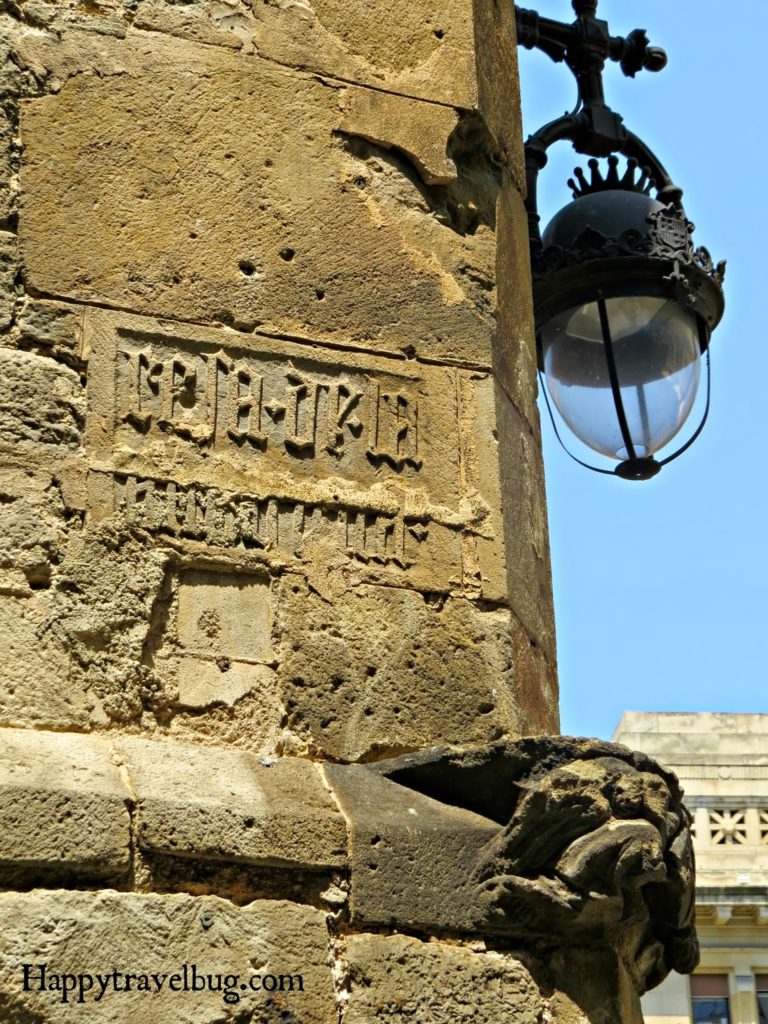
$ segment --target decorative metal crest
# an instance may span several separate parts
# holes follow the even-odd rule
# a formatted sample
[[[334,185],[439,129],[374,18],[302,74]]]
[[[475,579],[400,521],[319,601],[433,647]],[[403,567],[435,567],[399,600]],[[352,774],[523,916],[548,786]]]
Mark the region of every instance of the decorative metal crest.
[[[647,220],[650,225],[651,255],[658,258],[681,259],[687,262],[692,262],[693,248],[691,238],[695,226],[686,217],[682,209],[670,205],[648,215]]]
[[[647,219],[650,227],[647,235],[634,229],[625,230],[617,237],[609,237],[589,226],[579,234],[570,247],[550,245],[543,250],[534,268],[534,277],[538,279],[561,269],[595,260],[619,257],[647,257],[675,262],[675,268],[667,280],[682,281],[687,280],[680,267],[695,267],[707,274],[717,284],[721,286],[725,276],[726,260],[715,265],[706,247],[693,248],[692,237],[695,226],[686,217],[682,209],[671,203],[662,209],[649,214]]]
[[[578,235],[571,246],[567,248],[556,245],[547,246],[541,253],[541,257],[534,269],[534,278],[539,279],[564,268],[591,261],[615,257],[652,256],[652,245],[649,237],[634,229],[627,230],[617,237],[611,238],[606,236],[598,230],[588,227]]]

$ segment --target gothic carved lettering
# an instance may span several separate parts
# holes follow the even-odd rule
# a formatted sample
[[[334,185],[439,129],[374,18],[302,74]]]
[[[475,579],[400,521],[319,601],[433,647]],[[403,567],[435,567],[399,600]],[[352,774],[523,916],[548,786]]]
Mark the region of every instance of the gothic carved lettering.
[[[347,561],[363,579],[391,579],[405,573],[414,586],[459,587],[471,576],[465,571],[465,551],[476,529],[475,512],[458,501],[460,434],[455,370],[363,353],[344,353],[267,337],[110,314],[93,314],[92,369],[101,386],[89,390],[88,445],[92,457],[88,512],[97,519],[119,513],[137,528],[173,542],[174,546],[200,545],[220,549],[253,549],[257,561],[321,561],[327,551],[340,565]]]
[[[417,457],[418,437],[418,409],[406,392],[399,390],[385,390],[375,381],[371,379],[370,386],[372,413],[369,423],[370,435],[367,455],[372,461],[386,463],[396,470],[401,470],[406,464],[418,470],[422,464]]]
[[[227,390],[228,402],[227,427],[226,436],[240,445],[246,442],[263,449],[267,441],[266,435],[260,430],[262,410],[263,376],[257,373],[241,359],[227,365],[228,386]],[[212,386],[213,395],[217,395],[217,388]],[[219,367],[221,362],[217,360]]]
[[[326,449],[332,454],[338,456],[342,454],[345,438],[344,429],[345,425],[354,438],[359,438],[362,431],[362,423],[354,413],[363,398],[363,391],[352,388],[347,382],[335,384],[329,396]]]
[[[200,541],[212,546],[277,549],[293,553],[300,549],[303,541],[313,536],[329,538],[350,557],[365,564],[391,565],[404,569],[413,564],[414,560],[409,541],[413,542],[408,517],[389,511],[348,507],[331,508],[319,503],[235,494],[199,485],[181,485],[173,481],[138,477],[131,474],[108,474],[113,486],[112,510],[122,512],[131,524],[154,533],[182,540]]]
[[[286,375],[287,385],[285,389],[286,427],[284,442],[287,449],[290,453],[300,456],[306,455],[314,456],[316,439],[318,397],[319,385],[315,380],[289,370]]]
[[[400,474],[406,467],[415,474],[421,469],[418,382],[392,377],[379,379],[359,371],[339,374],[333,367],[298,367],[290,359],[182,344],[173,339],[136,339],[127,333],[119,336],[115,407],[115,425],[137,439],[157,433],[177,436],[197,448],[238,449],[252,459],[262,454],[294,460],[326,458],[333,464],[361,460],[363,465],[388,468]]]

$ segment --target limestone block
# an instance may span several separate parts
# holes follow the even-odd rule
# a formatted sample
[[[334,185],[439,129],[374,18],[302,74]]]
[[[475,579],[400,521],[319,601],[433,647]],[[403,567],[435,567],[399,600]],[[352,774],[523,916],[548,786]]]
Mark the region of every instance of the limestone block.
[[[524,965],[511,955],[436,941],[425,942],[411,937],[361,934],[348,937],[346,954],[350,972],[350,995],[345,1020],[348,1024],[370,1024],[372,1020],[402,1017],[416,1024],[440,1024],[449,1019],[454,1024],[497,1024],[502,1021],[512,1024],[534,1024],[541,1020],[542,1003],[538,989]]]
[[[555,662],[554,616],[543,469],[538,431],[535,435],[498,383],[496,389],[496,415],[500,453],[499,466],[501,492],[504,496],[503,517],[510,604],[525,627],[532,641],[543,653],[552,666]]]
[[[0,231],[0,331],[6,331],[11,325],[13,321],[16,298],[16,290],[15,281],[18,268],[17,247],[17,240],[16,235],[5,231]]]
[[[437,505],[455,501],[460,488],[455,369],[292,343],[262,335],[199,327],[118,313],[90,312],[85,320],[86,342],[90,352],[88,390],[88,444],[93,455],[123,472],[178,476],[225,488],[257,483],[276,485],[275,478],[292,477],[306,485],[328,481],[326,492],[305,486],[305,493],[333,501],[333,489],[373,490],[378,482],[388,484],[384,491],[406,487],[427,493]]]
[[[493,0],[473,0],[472,7],[473,12],[476,70],[477,106],[498,146],[500,160],[508,170],[515,185],[515,193],[524,194],[526,187],[518,65],[515,5],[498,3]],[[525,240],[527,228],[520,237]]]
[[[186,34],[203,42],[240,47],[242,41],[222,31],[216,31],[215,24],[210,17],[211,0],[186,0],[180,12],[172,0],[143,0],[137,5],[134,0],[102,0],[97,4],[84,5],[73,0],[24,0],[24,16],[28,24],[62,33],[73,26],[83,31],[124,38],[130,24],[140,23],[137,27],[174,34]],[[218,6],[226,7],[227,0]]]
[[[18,351],[0,350],[0,443],[14,447],[21,445],[28,449],[42,445],[54,445],[62,449],[76,449],[80,444],[80,434],[85,412],[85,398],[79,378],[75,372],[50,359]]]
[[[31,597],[26,577],[20,569],[9,587],[9,571],[5,570],[1,589],[7,591],[0,595],[0,649],[3,655],[3,664],[0,676],[0,725],[25,726],[54,729],[80,729],[88,727],[90,702],[82,685],[71,677],[70,652],[62,639],[46,627],[53,608],[48,593]]]
[[[72,694],[87,694],[94,724],[139,721],[144,713],[176,735],[214,743],[228,742],[267,752],[274,750],[284,712],[279,699],[271,641],[271,598],[264,565],[254,565],[254,573],[244,572],[240,553],[230,552],[229,564],[210,570],[178,570],[165,537],[146,533],[117,513],[107,521],[81,526],[79,516],[66,544],[48,554],[56,538],[43,529],[30,531],[30,552],[8,550],[7,568],[16,574],[0,582],[0,592],[31,596],[30,586],[56,585],[35,598],[39,636],[62,650],[71,661]],[[0,513],[12,526],[15,509],[20,529],[28,515],[20,499],[0,504]],[[50,713],[43,698],[30,704]],[[179,639],[179,601],[182,605],[182,634]],[[6,553],[0,543],[0,570]],[[46,688],[37,682],[35,689],[42,695]],[[211,709],[210,715],[199,715],[202,708]],[[210,550],[200,553],[210,561]]]
[[[554,733],[559,732],[557,675],[555,665],[554,612],[552,594],[543,479],[537,420],[535,434],[510,400],[502,386],[479,374],[460,379],[461,418],[473,424],[473,429],[462,431],[462,471],[467,495],[481,498],[486,519],[478,525],[471,542],[464,545],[464,576],[477,582],[479,598],[508,604],[515,615],[511,628],[516,699],[523,715],[520,728],[521,734]],[[496,528],[495,523],[504,523],[503,529]]]
[[[253,747],[258,748],[264,745],[274,736],[280,715],[280,710],[276,698],[277,685],[274,671],[265,666],[219,659],[220,664],[196,658],[181,657],[171,668],[178,690],[178,704],[185,708],[199,709],[221,704],[231,706],[247,695],[252,695],[261,705],[265,727],[264,743],[254,742]]]
[[[215,658],[224,657],[246,662],[268,662],[274,660],[271,637],[272,629],[272,608],[269,584],[266,580],[245,576],[235,576],[197,570],[184,573],[179,590],[178,633],[180,644],[190,653]]]
[[[442,108],[432,111],[425,104],[414,100],[405,102],[402,97],[361,89],[349,91],[341,102],[344,115],[339,131],[362,138],[388,149],[393,146],[411,155],[426,185],[448,185],[457,178],[457,168],[446,152],[446,141],[459,123],[458,113],[450,108]]]
[[[159,32],[208,44],[240,49],[251,39],[255,27],[249,12],[242,4],[200,0],[180,6],[166,0],[145,0],[137,10],[133,22],[136,28],[155,32]]]
[[[512,659],[515,669],[515,691],[521,711],[521,735],[559,734],[558,683],[556,667],[514,617],[512,623]]]
[[[552,606],[548,573],[546,519],[534,504],[543,494],[543,478],[538,466],[537,434],[532,438],[528,424],[515,411],[504,392],[489,374],[461,374],[459,381],[460,415],[464,428],[461,432],[461,468],[467,500],[479,506],[472,542],[464,548],[465,578],[475,578],[478,588],[477,596],[489,601],[508,603],[527,627],[535,643],[543,647],[554,662]],[[532,587],[535,591],[535,610],[530,595]],[[504,522],[504,530],[496,525]]]
[[[12,185],[12,127],[8,124],[4,123],[4,119],[0,115],[0,223],[7,224],[9,220],[15,213],[17,194]]]
[[[497,379],[536,437],[539,430],[539,419],[536,401],[538,379],[532,295],[530,280],[530,260],[527,217],[522,196],[509,188],[501,193],[497,213],[498,259],[497,263],[498,333],[494,351],[494,372]]]
[[[425,99],[457,108],[480,109],[499,138],[521,151],[521,135],[513,8],[486,0],[444,0],[438,6],[425,0],[374,7],[361,3],[345,4],[339,0],[319,0],[310,4],[286,3],[264,4],[248,0],[254,19],[253,44],[259,54],[291,66],[305,68],[393,93]]]
[[[463,557],[465,587],[475,586],[474,596],[500,603],[507,603],[507,580],[506,557],[503,533],[500,529],[502,497],[499,486],[499,459],[504,456],[499,449],[492,377],[488,374],[460,374],[458,382],[462,484],[468,505],[475,509],[475,525],[471,539],[465,538]]]
[[[151,659],[160,676],[167,676],[178,691],[178,705],[187,708],[202,708],[217,705],[231,706],[247,695],[260,704],[263,735],[252,737],[254,749],[274,741],[282,715],[277,696],[277,686],[273,669],[268,666],[276,660],[272,645],[272,598],[267,576],[218,571],[188,570],[179,575],[172,590],[163,634],[154,641],[158,645]]]
[[[35,1021],[47,1024],[125,1024],[153,1024],[160,1019],[171,1024],[219,1024],[224,1021],[247,1020],[256,1024],[266,1024],[285,1019],[301,1024],[338,1024],[324,914],[312,908],[281,901],[258,901],[241,908],[217,897],[139,895],[113,892],[35,892],[24,894],[0,893],[0,1017],[9,1024]],[[111,980],[83,982],[82,995],[77,975],[98,975]],[[200,987],[200,976],[212,976],[211,986]],[[75,975],[75,984],[59,980],[66,974]],[[24,988],[24,964],[34,965],[27,969],[27,992]],[[193,983],[193,964],[199,981]]]
[[[454,106],[471,108],[477,105],[472,8],[469,0],[448,0],[437,8],[424,0],[409,4],[395,4],[375,9],[364,4],[344,4],[337,0],[322,0],[311,5],[286,4],[264,5],[248,0],[255,17],[254,45],[260,54],[274,60],[365,84]]]
[[[121,737],[114,743],[126,766],[137,801],[137,833],[140,846],[147,851],[207,859],[237,859],[247,862],[313,867],[341,866],[346,862],[346,827],[313,763],[297,759],[259,760],[253,755],[237,751]]]
[[[130,795],[111,759],[109,743],[92,736],[5,728],[0,731],[0,871],[6,884],[23,884],[27,879],[40,882],[75,878],[81,885],[92,879],[118,880],[128,869],[130,836],[127,804]]]
[[[11,40],[9,34],[3,32],[0,41],[0,226],[4,229],[11,226],[16,207],[16,191],[14,179],[14,160],[16,144],[15,136],[18,111],[17,102],[22,74],[21,70],[11,58]]]
[[[280,745],[283,710],[279,700],[279,692],[275,671],[265,666],[231,662],[224,672],[214,663],[182,658],[155,661],[157,675],[175,696],[159,715],[164,726],[162,734],[185,743],[201,743],[207,745],[227,745],[263,756],[271,756]]]
[[[4,452],[0,472],[0,647],[5,655],[0,678],[0,724],[54,729],[71,728],[80,729],[88,727],[90,703],[83,686],[71,674],[71,649],[66,638],[51,626],[57,600],[52,584],[65,553],[70,533],[78,528],[80,520],[71,516],[63,494],[76,474],[66,455],[58,455],[56,445],[47,445],[32,465],[24,459],[24,443]],[[27,425],[33,422],[34,408],[27,412]]]
[[[0,471],[0,567],[19,569],[30,586],[41,589],[50,585],[53,568],[63,557],[69,531],[68,514],[59,480],[63,475],[61,461],[56,467],[60,474],[57,480],[53,464],[50,469],[29,466],[9,453],[3,460],[4,464]]]
[[[124,36],[129,22],[133,28],[256,54],[271,61],[394,94],[423,99],[452,108],[481,109],[500,136],[518,141],[521,135],[517,80],[514,16],[512,10],[486,0],[443,0],[437,7],[422,0],[412,3],[397,3],[375,9],[361,3],[342,4],[341,0],[318,0],[312,4],[280,2],[266,4],[256,0],[186,0],[182,5],[172,0],[102,0],[98,5],[84,6],[71,0],[25,0],[24,11],[28,24],[62,33],[73,28],[109,35]]]
[[[76,26],[83,31],[124,38],[127,31],[127,15],[130,10],[130,0],[102,0],[97,4],[84,5],[73,0],[24,0],[23,7],[24,21],[37,28],[45,28],[57,32],[61,32],[70,26]]]
[[[506,609],[481,610],[469,600],[426,595],[394,587],[358,587],[329,604],[310,591],[302,577],[291,575],[282,580],[278,605],[278,629],[281,640],[279,675],[290,727],[315,750],[335,759],[358,760],[420,748],[440,742],[455,744],[486,742],[506,734],[518,734],[524,717],[517,699],[516,667],[513,658],[514,619]]]
[[[81,353],[81,325],[83,317],[83,310],[73,305],[38,299],[27,298],[19,311],[18,322],[22,343],[52,350],[59,358],[78,359]]]
[[[45,625],[72,654],[73,675],[79,686],[85,687],[96,709],[95,720],[102,725],[111,721],[126,722],[138,719],[143,712],[164,708],[178,696],[142,659],[149,639],[170,553],[152,545],[137,531],[131,531],[119,517],[117,521],[73,532],[57,573],[57,586],[51,589],[50,615]]]
[[[24,0],[23,11],[26,24],[62,33],[74,27],[84,31],[124,38],[130,26],[140,29],[187,38],[211,45],[217,45],[240,49],[253,33],[253,18],[247,17],[239,0],[184,0],[183,5],[171,0],[100,0],[98,4],[84,4],[74,0]]]
[[[458,172],[451,187],[426,185],[418,171],[419,155],[405,152],[410,141],[428,137],[411,129],[415,114],[431,132],[430,153],[455,119],[442,106],[389,97],[386,101],[353,100],[357,90],[255,59],[244,61],[223,48],[165,39],[155,33],[122,41],[92,36],[84,43],[71,31],[61,43],[45,37],[22,40],[18,57],[63,82],[58,93],[23,103],[21,133],[24,145],[20,239],[29,284],[39,292],[180,319],[224,323],[250,330],[490,366],[493,311],[495,197],[499,176],[488,148],[467,140],[458,147],[445,137]],[[338,134],[349,109],[355,109],[357,140]],[[378,147],[362,141],[369,136],[382,140]],[[100,74],[78,74],[97,65]]]
[[[466,810],[442,803],[385,779],[361,765],[327,765],[324,771],[350,825],[351,918],[355,926],[386,925],[427,930],[474,931],[478,913],[477,891],[471,879],[474,865],[483,847],[500,831],[497,823]]]

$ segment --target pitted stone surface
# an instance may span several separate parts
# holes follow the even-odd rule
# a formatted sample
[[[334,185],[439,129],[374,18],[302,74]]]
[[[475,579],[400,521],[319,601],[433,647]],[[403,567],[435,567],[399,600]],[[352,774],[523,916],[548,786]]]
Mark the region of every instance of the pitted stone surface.
[[[72,679],[69,651],[57,636],[45,627],[53,609],[49,594],[34,595],[30,589],[27,575],[20,569],[0,570],[0,647],[3,653],[3,671],[0,680],[0,725],[80,729],[88,727],[90,716],[90,702],[82,686]]]
[[[360,586],[331,604],[316,597],[297,575],[285,577],[278,603],[279,629],[282,640],[279,674],[290,728],[311,747],[341,760],[364,760],[426,746],[439,734],[445,743],[483,742],[520,731],[525,713],[516,700],[516,667],[512,651],[512,636],[519,627],[506,609],[481,611],[469,600],[423,596],[405,589]]]
[[[112,760],[109,743],[96,737],[0,728],[0,876],[5,879],[67,880],[117,879],[127,871],[129,864],[130,825],[128,807],[130,793]]]
[[[84,397],[79,379],[73,371],[50,360],[26,353],[10,351],[0,348],[0,443],[13,446],[17,449],[31,451],[38,446],[56,446],[60,452],[79,448],[85,411]]]
[[[17,237],[10,232],[0,231],[0,331],[6,330],[11,324],[13,320],[16,297],[15,281],[17,261]]]
[[[416,1024],[439,1024],[448,1019],[457,1024],[497,1024],[500,1020],[514,1024],[538,1024],[543,1006],[539,990],[524,965],[512,955],[450,945],[436,941],[426,942],[410,937],[359,934],[348,937],[346,953],[351,980],[348,1012],[344,1018],[351,1024],[370,1024],[374,1021],[402,1017]]]
[[[493,197],[486,211],[479,193],[497,194],[499,185],[491,165],[477,178],[474,140],[452,158],[458,169],[455,190],[432,196],[417,167],[432,167],[435,158],[418,154],[427,129],[447,147],[451,133],[440,108],[426,130],[413,133],[413,120],[427,116],[425,105],[392,96],[385,101],[355,100],[356,87],[320,81],[254,57],[246,62],[223,49],[147,35],[136,41],[86,37],[81,47],[71,32],[69,46],[40,37],[24,40],[24,57],[65,78],[59,93],[24,104],[20,129],[24,144],[21,180],[25,198],[18,231],[29,284],[41,293],[183,319],[223,323],[266,332],[398,353],[408,352],[490,366],[494,322],[489,300],[494,288]],[[386,148],[370,155],[347,141],[344,116],[358,139],[375,138]],[[475,202],[478,221],[469,232],[457,220],[468,202]],[[428,180],[445,180],[444,172],[427,170]],[[96,61],[101,75],[72,73],[91,68]],[[391,145],[405,158],[390,158],[385,149]],[[353,126],[343,109],[357,110]]]
[[[510,602],[529,633],[550,663],[554,664],[556,658],[550,563],[543,469],[540,457],[539,441],[498,383],[496,389],[497,426],[500,445],[506,456],[499,464],[501,491],[505,498],[503,508],[504,530],[507,541],[507,567]],[[518,525],[523,520],[527,525],[526,531],[521,531]],[[551,705],[551,698],[544,701],[545,706]]]
[[[26,347],[30,347],[44,354],[51,354],[70,365],[80,362],[82,351],[82,322],[84,318],[84,311],[76,305],[29,298],[18,309],[18,322],[21,344]]]
[[[237,859],[245,862],[314,867],[341,866],[346,862],[346,825],[323,783],[317,765],[297,759],[260,760],[249,754],[223,749],[203,749],[189,745],[123,737],[115,740],[116,751],[124,762],[137,802],[137,834],[139,845],[147,851],[203,859]]]
[[[56,458],[54,448],[50,459],[35,459],[35,466],[28,466],[19,445],[0,445],[3,452],[0,473],[0,569],[15,569],[26,585],[23,596],[32,597],[35,590],[41,598],[50,587],[54,567],[65,554],[70,537],[76,526],[69,518],[58,475],[68,462],[67,458]]]
[[[36,891],[26,894],[0,893],[0,1017],[5,1024],[126,1024],[155,1024],[159,1019],[174,1024],[222,1024],[246,1019],[254,1024],[272,1024],[280,1018],[302,1024],[338,1024],[329,954],[329,938],[323,912],[282,901],[258,901],[241,908],[215,897],[140,895],[114,892],[90,893]],[[64,1003],[61,990],[49,990],[55,976],[85,973],[109,975],[118,970],[118,992],[110,986],[98,1002],[99,982],[78,1001],[79,989]],[[250,991],[251,978],[285,975],[282,991]],[[191,991],[192,964],[199,974],[213,975],[218,991]],[[30,968],[30,991],[23,991],[23,964],[45,964],[46,990],[40,991],[39,974]],[[125,974],[144,975],[144,983],[134,978],[127,991]],[[166,975],[159,993],[152,977]],[[184,964],[189,988],[183,991]],[[230,993],[230,1001],[224,1001],[224,985]],[[170,978],[179,975],[173,992]]]

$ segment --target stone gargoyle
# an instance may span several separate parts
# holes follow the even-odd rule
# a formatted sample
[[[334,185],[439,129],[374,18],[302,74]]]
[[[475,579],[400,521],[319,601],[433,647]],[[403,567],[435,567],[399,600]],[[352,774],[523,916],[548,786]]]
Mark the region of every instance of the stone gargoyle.
[[[631,999],[660,983],[671,969],[688,974],[699,961],[694,920],[694,862],[688,815],[676,777],[647,756],[612,743],[563,737],[533,737],[460,752],[437,747],[370,765],[333,768],[330,779],[352,824],[352,866],[353,918],[416,927],[422,922],[448,930],[476,932],[529,951],[550,969],[558,986],[569,988],[563,974],[610,970],[616,978],[614,1001],[623,1000],[619,988],[631,990]],[[605,1019],[636,1019],[623,1013]],[[570,988],[584,989],[583,978]]]

